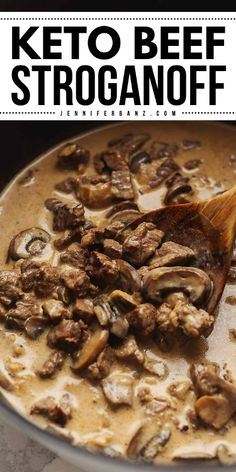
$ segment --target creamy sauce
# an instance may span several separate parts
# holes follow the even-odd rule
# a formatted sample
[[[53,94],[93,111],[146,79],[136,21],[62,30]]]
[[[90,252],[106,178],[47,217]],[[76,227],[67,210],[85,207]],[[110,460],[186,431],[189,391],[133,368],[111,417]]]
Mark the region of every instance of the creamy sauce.
[[[34,373],[47,357],[50,351],[46,344],[45,334],[35,341],[30,340],[25,335],[6,330],[2,325],[0,332],[0,343],[1,363],[10,373],[17,384],[16,393],[5,393],[12,404],[24,414],[28,415],[33,402],[48,395],[57,396],[63,392],[68,392],[72,398],[73,408],[73,416],[66,428],[73,436],[73,443],[92,447],[110,447],[125,455],[127,446],[135,430],[147,417],[146,411],[135,394],[132,408],[124,406],[113,410],[107,403],[100,387],[73,373],[67,360],[62,370],[53,379],[41,380]],[[136,371],[126,365],[115,363],[112,368],[114,373],[122,372],[134,379],[136,395],[142,387],[148,387],[155,397],[168,399],[172,407],[156,415],[156,422],[168,423],[172,432],[171,438],[155,462],[166,462],[184,452],[193,451],[206,452],[213,456],[218,444],[227,443],[236,454],[236,426],[230,421],[230,426],[219,432],[204,427],[194,430],[185,415],[194,402],[194,395],[190,389],[181,401],[169,395],[167,388],[172,382],[189,382],[189,365],[205,358],[218,363],[223,368],[226,364],[236,379],[236,343],[229,336],[229,329],[236,328],[236,307],[226,302],[228,295],[236,295],[235,285],[228,283],[219,306],[217,319],[212,333],[207,339],[191,340],[190,345],[184,347],[178,352],[162,353],[153,342],[152,349],[168,367],[169,375],[163,381],[154,375]],[[119,137],[128,132],[138,133],[149,132],[152,138],[164,142],[180,143],[185,139],[200,140],[202,144],[201,148],[179,152],[175,160],[181,165],[192,159],[202,159],[203,163],[197,169],[186,171],[186,175],[194,177],[192,181],[197,198],[203,200],[235,184],[236,170],[236,161],[230,157],[236,153],[236,129],[224,125],[193,122],[158,122],[154,123],[140,122],[124,124],[102,130],[74,140],[90,150],[92,155],[104,149],[111,138]],[[22,185],[22,177],[28,173],[27,169],[15,178],[3,193],[0,200],[1,245],[0,250],[0,268],[9,268],[13,264],[5,261],[9,243],[14,235],[27,228],[38,226],[46,230],[55,238],[52,228],[51,214],[45,211],[44,201],[53,196],[67,202],[74,198],[53,189],[56,183],[76,173],[71,171],[61,171],[55,167],[57,152],[56,148],[29,165],[34,177]],[[145,194],[139,194],[138,201],[141,209],[148,210],[162,205],[163,187]],[[42,257],[56,265],[58,257],[51,244]],[[48,422],[41,416],[30,416],[30,420],[45,427]],[[103,211],[86,210],[86,214],[96,219],[103,216]],[[18,356],[16,346],[23,346],[23,354]]]

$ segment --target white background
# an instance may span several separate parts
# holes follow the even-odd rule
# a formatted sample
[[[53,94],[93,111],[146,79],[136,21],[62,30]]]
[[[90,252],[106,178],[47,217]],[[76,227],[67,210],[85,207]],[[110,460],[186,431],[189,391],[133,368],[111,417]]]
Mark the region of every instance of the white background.
[[[0,20],[0,58],[1,62],[0,81],[0,120],[7,120],[82,120],[130,120],[190,120],[215,119],[233,120],[236,113],[236,62],[235,58],[236,40],[236,13],[199,12],[189,13],[180,12],[124,13],[80,13],[76,12],[32,13],[2,13]],[[75,80],[73,84],[74,100],[73,106],[65,106],[65,96],[63,92],[60,106],[53,106],[53,72],[47,72],[45,106],[39,106],[37,102],[37,74],[32,72],[30,78],[23,78],[31,93],[31,100],[27,105],[21,106],[14,105],[10,94],[20,91],[11,79],[12,70],[15,65],[25,65],[31,69],[32,65],[44,65],[67,65],[75,71],[79,66],[86,64],[91,65],[97,72],[102,65],[111,64],[117,69],[118,77],[118,98],[125,65],[135,65],[137,72],[141,101],[142,103],[142,73],[144,65],[151,65],[155,68],[160,64],[164,65],[165,71],[172,65],[176,64],[184,66],[187,71],[190,65],[226,65],[226,72],[219,72],[217,76],[219,81],[224,81],[224,90],[217,90],[217,106],[209,106],[208,72],[199,73],[199,80],[205,81],[206,89],[198,91],[197,106],[189,106],[189,81],[187,81],[187,98],[185,103],[179,106],[168,105],[165,86],[164,106],[158,106],[152,96],[150,106],[135,106],[132,99],[128,99],[125,106],[120,106],[118,102],[110,106],[102,106],[97,98],[92,105],[84,107],[76,103],[75,88]],[[31,26],[39,26],[39,30],[33,35],[29,42],[41,57],[42,53],[42,26],[87,26],[87,34],[82,34],[80,41],[80,60],[71,60],[71,39],[69,34],[54,34],[53,38],[61,38],[61,47],[54,47],[53,51],[62,51],[62,60],[31,60],[22,50],[20,60],[12,60],[12,26],[20,26],[22,35]],[[155,42],[159,47],[159,26],[180,26],[179,42],[180,46],[171,49],[180,51],[180,59],[160,61],[158,54],[154,59],[140,60],[134,60],[134,26],[149,26],[155,30]],[[105,61],[94,58],[89,51],[87,44],[88,35],[96,26],[107,25],[117,30],[121,39],[121,47],[118,53],[114,58]],[[201,37],[203,45],[192,50],[203,50],[203,60],[183,60],[182,29],[184,25],[193,26],[201,26],[203,30],[203,35],[193,35],[194,40]],[[225,26],[226,34],[216,36],[225,40],[225,46],[215,47],[216,54],[214,60],[205,60],[206,45],[205,40],[205,26]],[[101,50],[108,50],[110,43],[108,36],[102,36],[97,44]],[[86,117],[82,114],[86,110]],[[139,116],[134,116],[137,111]]]

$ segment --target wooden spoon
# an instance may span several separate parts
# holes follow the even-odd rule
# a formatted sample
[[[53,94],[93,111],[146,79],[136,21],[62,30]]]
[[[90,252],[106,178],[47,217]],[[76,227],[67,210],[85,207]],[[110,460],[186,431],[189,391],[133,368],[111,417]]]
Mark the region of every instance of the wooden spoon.
[[[135,229],[138,225],[144,221],[153,223],[165,233],[165,241],[171,240],[175,242],[192,248],[197,254],[196,262],[192,265],[196,266],[204,270],[212,279],[214,286],[212,295],[204,307],[209,313],[213,312],[221,296],[226,282],[227,276],[231,261],[234,242],[236,234],[236,185],[226,192],[207,201],[185,204],[173,205],[151,211],[146,213],[127,226],[130,229]],[[125,227],[124,232],[128,229]]]

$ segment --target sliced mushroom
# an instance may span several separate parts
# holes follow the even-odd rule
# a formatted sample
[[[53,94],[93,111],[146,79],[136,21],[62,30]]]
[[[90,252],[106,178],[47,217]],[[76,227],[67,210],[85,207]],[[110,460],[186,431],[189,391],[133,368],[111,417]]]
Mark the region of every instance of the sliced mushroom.
[[[156,375],[161,379],[165,379],[168,375],[169,371],[167,365],[156,355],[152,352],[152,351],[148,350],[145,353],[145,358],[144,363],[143,365],[146,370],[152,374]]]
[[[176,266],[174,267],[164,267],[152,269],[144,276],[143,283],[143,289],[145,296],[155,302],[161,302],[167,293],[180,291],[186,293],[189,297],[191,302],[195,304],[205,303],[208,299],[212,290],[212,283],[208,275],[200,269],[193,267],[186,267]]]
[[[109,327],[111,333],[122,339],[126,336],[128,331],[129,325],[127,320],[114,304],[110,303],[109,300],[104,297],[99,297],[95,303],[94,307],[94,311],[96,315],[101,326]]]
[[[106,215],[105,215],[107,219],[111,220],[116,219],[116,215],[126,210],[132,210],[138,212],[139,212],[139,209],[137,203],[133,202],[128,200],[129,201],[123,201],[112,206],[112,208],[107,211]]]
[[[4,367],[0,366],[0,387],[4,389],[5,390],[10,392],[14,390],[15,386],[15,385],[12,379]]]
[[[107,343],[109,335],[109,331],[104,329],[100,329],[98,328],[88,339],[85,343],[81,350],[78,354],[78,358],[72,367],[72,369],[75,373],[79,373],[83,369],[95,361],[98,356],[102,351],[105,347]]]
[[[139,274],[135,268],[127,262],[120,259],[116,261],[116,263],[119,271],[119,275],[117,285],[118,283],[118,288],[127,292],[130,294],[137,292],[139,292],[141,288],[141,278]]]
[[[198,451],[194,449],[194,450],[183,451],[183,452],[177,450],[174,455],[173,458],[173,460],[210,460],[215,458],[215,454],[214,453],[210,453],[206,451],[202,450],[203,451]]]
[[[176,203],[175,199],[181,195],[191,193],[193,189],[192,189],[191,185],[187,182],[186,182],[184,178],[181,178],[175,182],[174,185],[169,188],[166,194],[164,199],[164,203],[167,205],[171,204]]]
[[[235,465],[236,463],[236,454],[230,450],[226,444],[220,444],[217,448],[216,455],[217,453],[217,458],[220,463],[220,464],[229,465]]]
[[[133,397],[133,382],[132,378],[126,376],[121,374],[114,374],[116,375],[111,375],[102,381],[102,388],[105,396],[110,403],[115,406],[120,405],[126,405],[131,406]]]
[[[169,429],[165,429],[163,428],[155,435],[151,438],[141,451],[141,456],[148,462],[152,462],[154,459],[167,443],[170,439],[171,433]]]
[[[121,310],[125,313],[129,311],[134,309],[137,305],[137,302],[135,301],[133,296],[123,291],[119,290],[115,290],[110,294],[110,298],[113,303]]]
[[[139,151],[131,156],[129,164],[130,170],[132,173],[136,174],[139,170],[141,165],[144,164],[151,162],[151,157],[149,153],[145,151]]]
[[[216,394],[214,395],[207,395],[203,396],[196,401],[195,406],[195,410],[198,415],[202,420],[205,423],[212,426],[216,429],[220,429],[227,424],[232,415],[235,411],[235,404],[232,404],[228,398],[221,394]]]
[[[26,259],[31,256],[40,254],[44,249],[48,242],[50,241],[51,237],[44,229],[33,227],[20,232],[16,235],[11,241],[9,248],[9,256],[14,260],[22,259]]]
[[[66,143],[60,150],[58,154],[58,163],[59,167],[67,169],[77,169],[80,164],[87,164],[89,160],[90,154],[90,152],[74,143]]]
[[[24,324],[24,327],[25,331],[30,338],[35,339],[39,337],[45,330],[48,325],[48,321],[47,319],[40,316],[32,316],[26,320]]]
[[[42,306],[44,313],[50,320],[54,322],[58,322],[62,320],[64,318],[70,318],[70,314],[69,310],[65,307],[62,301],[50,299],[50,300],[45,301],[43,305]]]

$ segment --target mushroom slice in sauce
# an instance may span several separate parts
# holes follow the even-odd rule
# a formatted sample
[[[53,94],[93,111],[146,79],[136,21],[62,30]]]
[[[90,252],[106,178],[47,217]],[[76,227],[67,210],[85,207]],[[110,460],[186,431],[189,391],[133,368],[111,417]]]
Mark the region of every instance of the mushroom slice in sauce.
[[[165,296],[166,293],[173,291],[177,292],[178,290],[187,293],[192,303],[199,304],[207,301],[210,295],[212,288],[212,283],[207,273],[200,269],[192,267],[185,267],[177,266],[175,267],[164,267],[152,269],[144,276],[143,285],[143,289],[145,296],[155,302],[161,302]]]
[[[92,363],[98,356],[105,347],[107,343],[109,335],[109,331],[104,329],[100,329],[98,328],[88,339],[85,343],[81,350],[78,354],[78,358],[72,366],[72,370],[76,373],[78,373]]]
[[[130,377],[120,374],[115,374],[105,378],[102,382],[102,388],[105,396],[109,403],[115,406],[120,405],[126,405],[131,406],[133,399],[133,381]]]
[[[34,227],[20,232],[12,239],[9,248],[9,256],[14,260],[22,259],[26,259],[34,255],[38,255],[42,252],[49,241],[50,241],[51,237],[48,232],[40,228]]]

